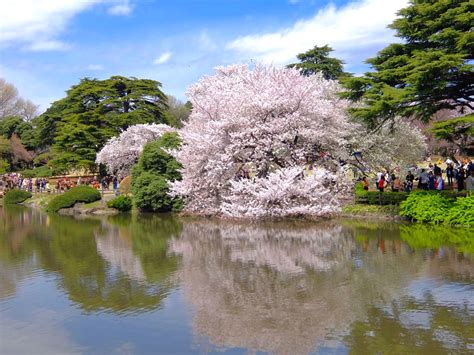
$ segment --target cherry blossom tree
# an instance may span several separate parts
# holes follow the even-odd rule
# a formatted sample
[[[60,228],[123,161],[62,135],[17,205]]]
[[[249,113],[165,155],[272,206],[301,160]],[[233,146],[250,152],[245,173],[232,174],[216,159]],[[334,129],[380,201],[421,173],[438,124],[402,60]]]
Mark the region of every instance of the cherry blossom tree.
[[[309,77],[301,76],[297,69],[280,69],[270,66],[257,65],[251,70],[246,64],[216,68],[216,75],[204,78],[188,89],[188,96],[193,106],[192,114],[180,132],[185,146],[175,155],[183,166],[183,180],[172,184],[173,193],[185,197],[188,212],[232,216],[270,216],[303,215],[325,216],[339,210],[339,200],[346,188],[337,159],[348,155],[346,147],[350,137],[357,128],[357,124],[350,122],[346,113],[349,103],[336,95],[341,89],[337,82],[326,80],[319,74]],[[307,166],[314,168],[307,172]]]
[[[166,132],[176,131],[175,129],[165,124],[139,124],[130,127],[124,131],[117,137],[112,137],[97,155],[96,163],[105,165],[109,173],[115,174],[120,178],[130,175],[133,165],[137,162],[145,144],[151,141],[157,140],[162,135]]]
[[[405,119],[398,117],[386,122],[375,130],[364,129],[364,125],[359,125],[360,133],[356,132],[349,140],[349,147],[352,153],[360,152],[360,158],[351,160],[351,163],[367,173],[370,172],[381,171],[386,169],[403,168],[416,163],[423,159],[427,152],[427,148],[426,137],[419,128],[415,126]]]

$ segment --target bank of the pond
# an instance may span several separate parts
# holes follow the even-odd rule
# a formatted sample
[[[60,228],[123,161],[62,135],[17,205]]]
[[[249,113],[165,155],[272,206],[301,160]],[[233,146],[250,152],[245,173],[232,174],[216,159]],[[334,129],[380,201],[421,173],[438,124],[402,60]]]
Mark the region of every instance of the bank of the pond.
[[[60,209],[57,213],[63,215],[114,215],[119,213],[117,210],[107,207],[107,202],[115,196],[111,194],[104,194],[100,200],[94,202],[88,203],[76,203],[73,207]],[[56,194],[40,193],[42,194],[36,194],[31,198],[25,201],[23,205],[33,208],[43,210],[41,211],[46,211],[48,204],[58,195]]]
[[[359,204],[355,203],[353,204],[348,204],[342,207],[342,212],[337,216],[345,218],[357,218],[378,220],[397,221],[401,221],[406,220],[398,214],[400,209],[398,205],[375,205]]]

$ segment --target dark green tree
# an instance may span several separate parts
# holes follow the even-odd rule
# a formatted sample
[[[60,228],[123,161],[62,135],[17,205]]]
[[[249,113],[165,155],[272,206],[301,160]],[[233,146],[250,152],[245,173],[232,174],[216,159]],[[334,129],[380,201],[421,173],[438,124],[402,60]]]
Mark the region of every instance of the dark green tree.
[[[31,123],[26,121],[19,116],[9,116],[0,120],[0,134],[9,139],[15,134],[20,138],[22,143],[26,148],[30,150],[34,150],[36,146],[36,141],[35,132],[33,127]]]
[[[106,80],[101,80],[85,78],[69,90],[66,97],[53,103],[50,108],[33,122],[37,130],[38,145],[42,148],[52,146],[56,156],[51,163],[59,167],[84,166],[91,166],[94,162],[96,153],[105,143],[108,139],[119,134],[123,130],[132,125],[143,123],[167,123],[164,113],[168,109],[166,96],[160,89],[161,85],[158,81],[114,76]]]
[[[165,134],[156,141],[146,144],[139,161],[132,171],[132,189],[134,201],[137,207],[142,210],[149,211],[158,211],[163,212],[180,209],[182,204],[182,200],[168,196],[169,189],[167,181],[181,180],[181,175],[179,171],[181,167],[177,160],[164,150],[180,148],[181,140],[176,132],[165,133]]]
[[[349,90],[344,96],[355,101],[361,100],[366,106],[352,110],[354,115],[375,126],[380,119],[390,119],[397,115],[417,118],[427,121],[437,112],[442,109],[458,109],[461,113],[468,108],[474,109],[472,102],[474,95],[474,77],[472,61],[474,60],[474,34],[472,28],[474,21],[474,2],[467,0],[411,0],[409,6],[399,11],[399,17],[389,26],[403,42],[391,44],[379,52],[377,56],[366,61],[375,69],[361,77],[354,77],[344,82]]]
[[[300,69],[302,74],[306,76],[313,75],[321,71],[325,79],[330,80],[336,80],[342,77],[346,77],[351,75],[343,71],[343,66],[344,62],[336,58],[329,57],[330,52],[334,50],[327,45],[320,47],[316,46],[304,53],[297,54],[297,57],[301,62],[290,64],[286,67]]]

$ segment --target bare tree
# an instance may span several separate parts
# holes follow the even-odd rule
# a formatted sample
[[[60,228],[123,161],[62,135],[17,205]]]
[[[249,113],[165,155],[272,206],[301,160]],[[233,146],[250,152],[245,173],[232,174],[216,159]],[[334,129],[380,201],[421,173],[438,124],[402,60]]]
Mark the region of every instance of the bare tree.
[[[29,100],[26,100],[20,97],[18,91],[15,86],[9,83],[4,79],[0,77],[0,120],[6,117],[11,116],[18,116],[22,117],[25,121],[29,121],[37,115],[38,111],[38,106]]]

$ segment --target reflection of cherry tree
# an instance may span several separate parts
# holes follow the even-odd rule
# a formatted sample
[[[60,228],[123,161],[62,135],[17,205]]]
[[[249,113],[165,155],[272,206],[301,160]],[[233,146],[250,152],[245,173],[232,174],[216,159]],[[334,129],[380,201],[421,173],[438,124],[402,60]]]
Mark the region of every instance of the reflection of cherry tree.
[[[364,254],[355,242],[350,232],[330,225],[296,225],[275,224],[267,226],[259,224],[244,225],[227,222],[192,221],[184,225],[182,236],[170,242],[170,251],[182,256],[181,276],[186,297],[194,313],[193,323],[195,335],[201,340],[207,339],[215,345],[281,353],[306,353],[311,351],[335,329],[344,329],[364,315],[369,303],[391,301],[401,285],[417,271],[422,258],[413,257],[408,254],[396,255],[385,255],[371,248]],[[395,267],[399,272],[393,273]]]
[[[131,242],[119,234],[119,229],[110,227],[104,233],[100,234],[96,233],[95,237],[97,246],[97,250],[100,255],[112,265],[116,267],[133,280],[140,281],[145,281],[145,275],[141,265],[140,259],[133,252]]]

